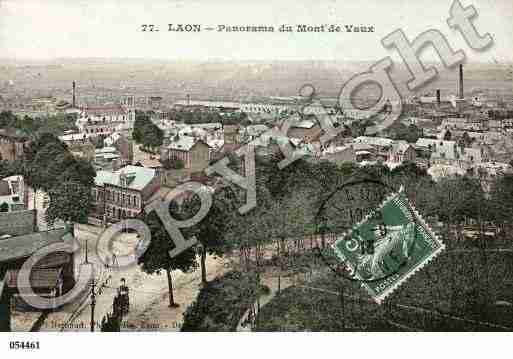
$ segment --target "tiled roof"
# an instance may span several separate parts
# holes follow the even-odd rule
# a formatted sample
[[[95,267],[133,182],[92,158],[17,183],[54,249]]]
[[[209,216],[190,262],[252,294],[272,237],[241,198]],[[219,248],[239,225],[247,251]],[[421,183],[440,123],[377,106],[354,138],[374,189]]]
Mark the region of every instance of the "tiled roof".
[[[207,142],[197,138],[190,136],[182,135],[177,138],[173,136],[170,137],[169,142],[166,146],[167,149],[177,150],[184,151],[189,151],[196,143],[201,142],[206,145],[210,147],[212,147]]]
[[[115,172],[107,171],[97,171],[95,179],[95,183],[98,187],[107,184],[118,186],[122,186],[130,189],[141,190],[145,188],[152,180],[156,174],[156,169],[130,165],[122,168]],[[121,184],[121,174],[127,175],[128,180],[128,184]]]
[[[393,140],[387,138],[375,137],[362,136],[355,138],[354,142],[357,143],[364,143],[369,145],[385,147],[391,146],[393,142]]]
[[[407,141],[401,140],[397,141],[394,141],[392,144],[392,151],[398,153],[396,152],[400,152],[404,153],[410,146],[410,145]]]
[[[196,142],[196,141],[195,137],[182,135],[183,136],[178,136],[178,138],[172,137],[170,138],[170,142],[167,146],[168,149],[173,149],[177,150],[188,151],[193,147]]]
[[[374,150],[374,149],[371,145],[363,143],[353,143],[352,146],[355,151],[361,151]]]

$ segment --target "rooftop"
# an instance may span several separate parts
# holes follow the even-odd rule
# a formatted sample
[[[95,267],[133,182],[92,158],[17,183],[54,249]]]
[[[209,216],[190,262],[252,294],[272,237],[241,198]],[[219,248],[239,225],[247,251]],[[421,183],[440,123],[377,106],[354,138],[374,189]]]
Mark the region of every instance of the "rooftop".
[[[410,146],[410,145],[407,141],[401,140],[397,141],[394,141],[392,145],[392,151],[396,152],[400,152],[404,153]]]
[[[74,141],[87,139],[91,135],[84,133],[75,133],[71,134],[68,134],[60,136],[59,137],[60,140],[63,141]]]
[[[360,136],[360,137],[355,138],[354,141],[356,143],[362,143],[375,146],[387,147],[392,145],[393,141],[392,139],[377,137]]]
[[[424,138],[419,138],[416,143],[416,146],[421,147],[425,147],[434,146],[451,147],[455,145],[457,143],[454,141],[447,141],[438,139]]]
[[[194,137],[190,136],[182,135],[182,136],[171,137],[170,142],[167,146],[168,149],[173,149],[185,151],[189,151],[194,145],[196,143],[196,139]]]
[[[117,152],[117,149],[114,147],[106,146],[108,147],[105,147],[98,149],[95,150],[95,153],[98,154],[112,153]]]
[[[109,171],[97,171],[95,181],[96,186],[103,186],[106,184],[117,186],[121,186],[135,190],[142,190],[152,181],[156,174],[155,169],[130,165],[122,168],[115,172]],[[122,175],[125,175],[129,183],[124,185],[121,182]]]
[[[104,106],[90,107],[90,106],[83,108],[83,111],[89,114],[100,114],[117,113],[121,113],[125,114],[126,110],[120,105],[107,105],[109,106]]]
[[[315,126],[315,121],[309,120],[303,120],[299,122],[292,125],[292,127],[299,128],[309,129]]]
[[[55,243],[65,242],[72,239],[72,237],[67,228],[58,228],[53,230],[37,232],[21,236],[12,237],[4,240],[0,240],[0,262],[10,261],[23,258],[28,257],[40,249]]]

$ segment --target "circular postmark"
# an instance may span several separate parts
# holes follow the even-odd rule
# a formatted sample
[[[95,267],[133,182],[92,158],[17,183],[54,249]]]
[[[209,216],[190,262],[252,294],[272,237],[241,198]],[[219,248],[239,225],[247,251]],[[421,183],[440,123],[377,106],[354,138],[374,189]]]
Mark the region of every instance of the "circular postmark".
[[[317,246],[316,251],[325,264],[338,276],[349,280],[370,283],[384,282],[389,278],[395,276],[406,266],[414,251],[418,228],[416,215],[414,210],[410,205],[405,193],[399,188],[381,179],[379,175],[370,176],[366,175],[351,178],[339,186],[322,200],[315,217],[316,228],[322,239],[322,246]]]

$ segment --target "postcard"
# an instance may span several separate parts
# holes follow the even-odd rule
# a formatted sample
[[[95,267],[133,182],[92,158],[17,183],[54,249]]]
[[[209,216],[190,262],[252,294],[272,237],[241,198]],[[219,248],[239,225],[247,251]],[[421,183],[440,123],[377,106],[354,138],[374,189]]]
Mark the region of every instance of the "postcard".
[[[510,0],[267,1],[95,0],[0,0],[0,326],[8,355],[22,352],[66,354],[56,341],[63,337],[70,350],[87,343],[84,355],[112,337],[109,353],[120,345],[128,357],[158,340],[208,352],[223,337],[251,355],[266,351],[273,339],[284,338],[279,350],[292,347],[301,356],[337,354],[375,356],[394,342],[380,339],[378,333],[415,332],[412,340],[422,340],[421,332],[457,332],[472,356],[470,332],[509,332],[513,331],[513,7]],[[349,335],[376,341],[376,345],[359,344],[352,353]],[[426,353],[450,345],[426,346]],[[416,352],[427,339],[409,347]],[[197,338],[186,333],[201,332]]]

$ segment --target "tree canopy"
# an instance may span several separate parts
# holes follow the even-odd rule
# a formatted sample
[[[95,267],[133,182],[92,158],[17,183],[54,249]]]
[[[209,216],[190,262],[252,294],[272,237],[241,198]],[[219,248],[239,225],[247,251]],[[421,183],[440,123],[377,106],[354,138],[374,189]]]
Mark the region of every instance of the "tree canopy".
[[[134,128],[132,134],[133,139],[147,148],[155,148],[161,146],[163,142],[164,135],[163,131],[152,122],[148,113],[137,111],[136,114],[136,118],[134,124]]]
[[[88,187],[76,182],[71,182],[67,181],[58,186],[51,188],[48,193],[50,198],[50,203],[46,213],[46,219],[49,224],[53,224],[58,219],[62,220],[68,223],[87,223],[87,218],[93,207],[90,188]]]
[[[142,256],[138,260],[142,270],[149,274],[160,274],[164,271],[167,275],[169,290],[169,306],[173,307],[177,305],[174,300],[173,294],[172,275],[172,270],[180,270],[184,272],[194,271],[198,266],[195,249],[192,247],[182,252],[175,257],[171,257],[169,253],[175,247],[173,242],[166,230],[163,224],[154,211],[143,216],[143,220],[149,227],[151,234],[151,241],[149,247]],[[175,202],[171,202],[170,211],[173,217],[179,219],[183,219],[186,215]]]

